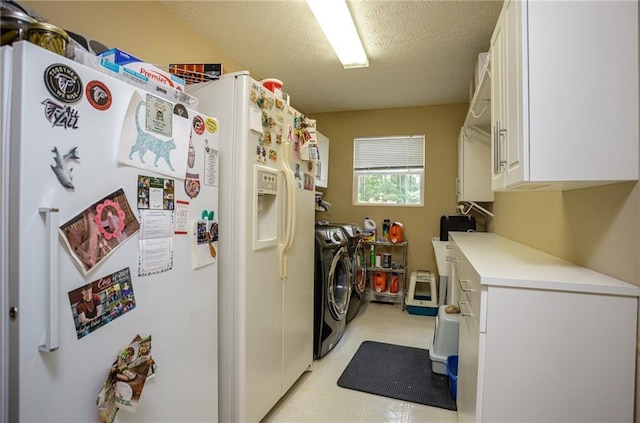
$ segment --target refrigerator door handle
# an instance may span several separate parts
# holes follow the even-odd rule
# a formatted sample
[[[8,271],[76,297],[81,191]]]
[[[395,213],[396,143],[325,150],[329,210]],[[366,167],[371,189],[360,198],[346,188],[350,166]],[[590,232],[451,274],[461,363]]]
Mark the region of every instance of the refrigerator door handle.
[[[47,235],[48,259],[46,271],[48,275],[48,281],[46,289],[48,302],[47,306],[48,310],[48,320],[46,324],[45,343],[37,348],[42,352],[52,352],[57,350],[59,346],[58,319],[58,293],[59,289],[58,268],[58,213],[60,211],[56,208],[39,208],[39,213],[44,214]]]
[[[293,196],[295,192],[295,179],[292,171],[286,162],[283,165],[284,178],[286,182],[286,194],[285,198],[286,206],[286,212],[284,242],[281,247],[280,254],[280,278],[286,278],[288,275],[288,252],[292,245],[295,225],[295,203],[293,200]]]
[[[286,201],[287,201],[287,207],[290,212],[289,216],[287,220],[289,225],[288,230],[288,239],[287,239],[285,252],[287,252],[291,249],[295,234],[296,222],[297,208],[296,210],[295,192],[296,188],[295,181],[293,173],[289,167],[290,177],[290,189],[288,189]]]

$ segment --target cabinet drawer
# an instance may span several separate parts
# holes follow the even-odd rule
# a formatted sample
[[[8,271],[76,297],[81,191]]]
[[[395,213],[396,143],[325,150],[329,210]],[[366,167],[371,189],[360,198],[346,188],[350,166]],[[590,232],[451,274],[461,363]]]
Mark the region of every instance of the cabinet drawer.
[[[460,302],[467,302],[469,309],[464,311],[472,314],[476,323],[479,322],[480,310],[480,297],[481,289],[479,277],[473,268],[463,255],[457,264],[456,282],[461,293],[460,298]]]

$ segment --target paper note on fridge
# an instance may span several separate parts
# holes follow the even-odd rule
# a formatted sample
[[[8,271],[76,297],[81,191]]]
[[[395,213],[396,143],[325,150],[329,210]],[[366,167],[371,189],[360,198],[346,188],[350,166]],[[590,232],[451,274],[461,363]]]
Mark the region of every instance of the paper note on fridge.
[[[183,106],[148,94],[143,97],[139,92],[134,92],[129,102],[122,126],[118,157],[118,162],[128,165],[184,180],[187,167],[189,140],[191,129],[191,119]]]
[[[256,132],[261,133],[263,132],[263,130],[260,110],[257,109],[253,107],[250,107],[249,110],[250,111],[249,122],[250,129]]]
[[[173,265],[173,241],[172,237],[174,224],[174,213],[169,210],[139,210],[140,216],[140,225],[138,267],[138,276],[145,276],[166,271],[172,269]]]

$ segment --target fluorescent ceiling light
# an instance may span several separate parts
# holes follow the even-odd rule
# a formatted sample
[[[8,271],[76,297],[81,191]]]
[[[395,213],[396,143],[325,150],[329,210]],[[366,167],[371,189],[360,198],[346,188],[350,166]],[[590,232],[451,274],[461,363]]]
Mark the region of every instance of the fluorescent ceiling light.
[[[345,0],[306,0],[315,17],[332,47],[345,69],[364,67],[369,67],[369,62],[361,42]]]

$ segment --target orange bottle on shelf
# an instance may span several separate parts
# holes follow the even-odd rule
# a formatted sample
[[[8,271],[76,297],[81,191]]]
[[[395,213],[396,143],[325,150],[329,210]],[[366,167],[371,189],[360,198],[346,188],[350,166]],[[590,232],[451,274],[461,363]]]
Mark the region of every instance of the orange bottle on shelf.
[[[387,289],[386,277],[386,273],[382,272],[376,272],[374,275],[374,291],[377,293],[381,293],[386,291]]]
[[[391,293],[398,293],[399,289],[399,278],[397,273],[392,273],[391,281],[389,291]]]

